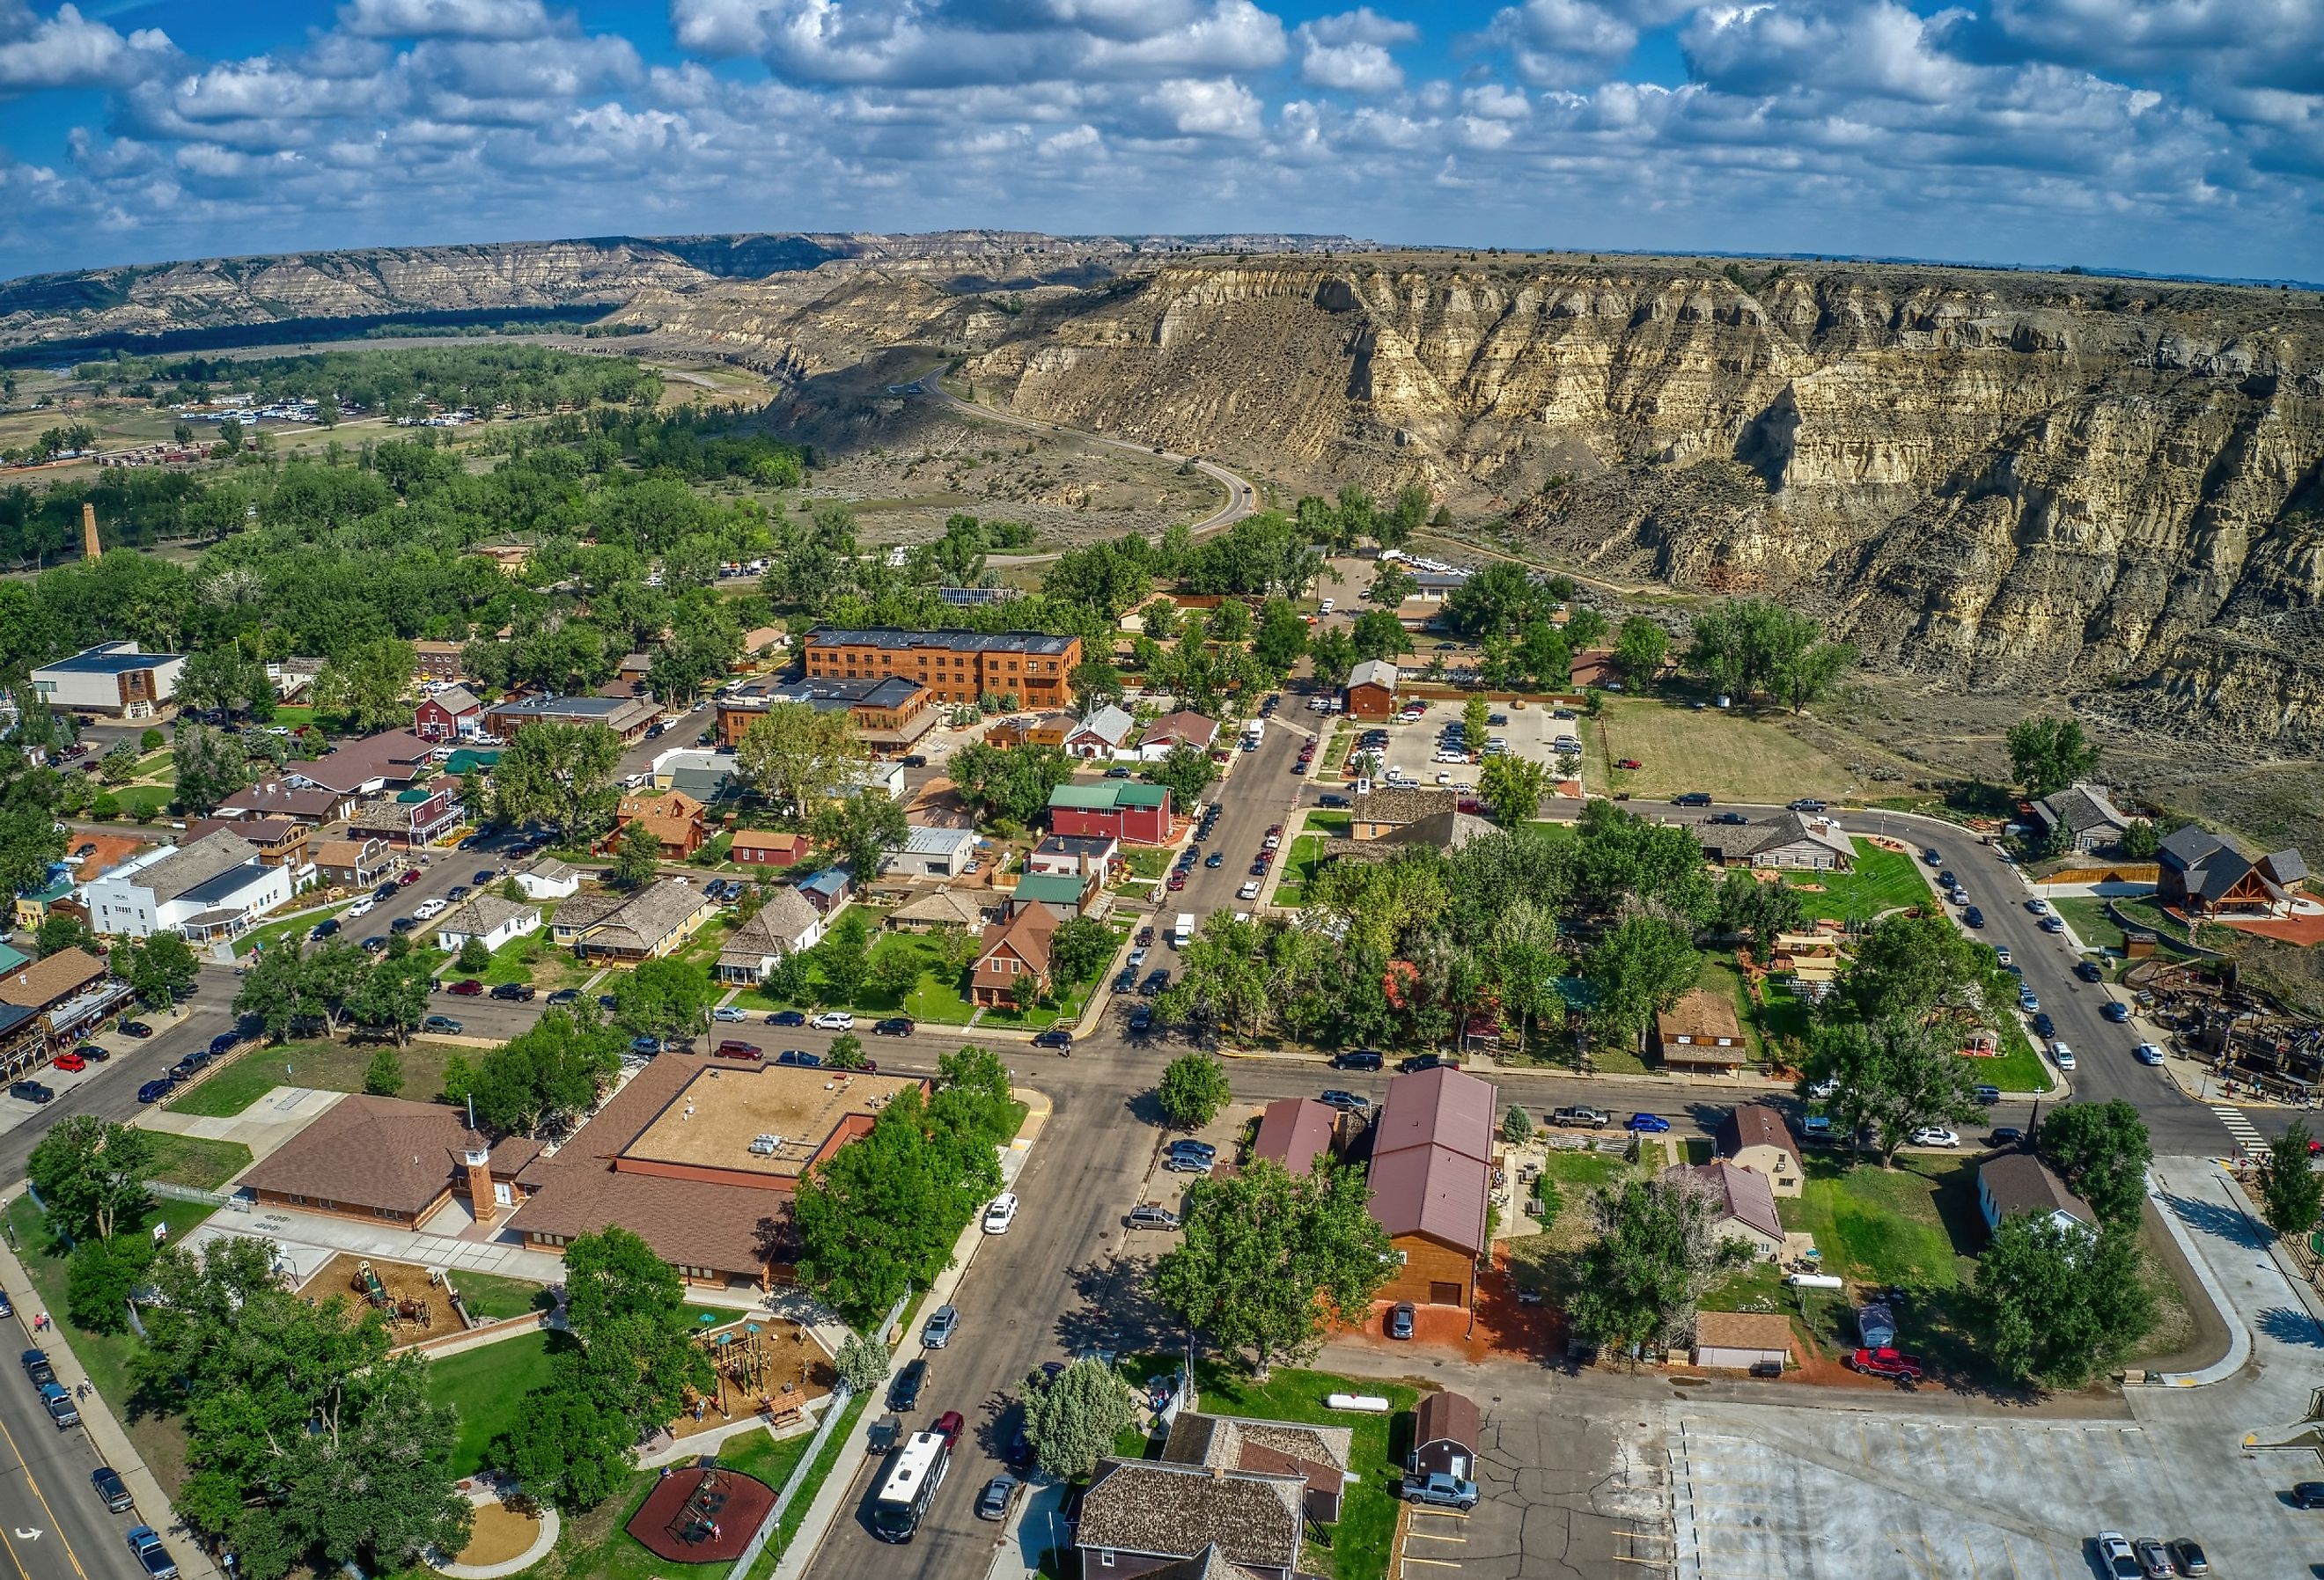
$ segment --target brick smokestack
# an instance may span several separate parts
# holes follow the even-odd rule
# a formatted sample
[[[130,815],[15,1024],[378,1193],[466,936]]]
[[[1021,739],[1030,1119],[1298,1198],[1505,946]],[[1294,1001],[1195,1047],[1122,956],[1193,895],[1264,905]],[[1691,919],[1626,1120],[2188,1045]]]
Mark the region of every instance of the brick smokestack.
[[[101,553],[101,545],[94,504],[85,502],[82,510],[82,526],[85,559],[90,561],[98,559]]]
[[[472,1143],[464,1152],[466,1187],[471,1203],[474,1219],[479,1225],[493,1223],[497,1213],[493,1183],[489,1165],[489,1151],[481,1145]]]

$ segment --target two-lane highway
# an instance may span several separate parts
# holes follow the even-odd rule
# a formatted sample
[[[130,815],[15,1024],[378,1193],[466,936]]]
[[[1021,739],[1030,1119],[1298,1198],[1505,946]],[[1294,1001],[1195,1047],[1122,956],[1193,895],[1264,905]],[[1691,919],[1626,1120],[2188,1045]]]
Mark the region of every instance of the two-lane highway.
[[[19,1357],[41,1342],[31,1335],[30,1290],[10,1289],[18,1316],[0,1322],[0,1340],[9,1345],[5,1375],[0,1375],[0,1542],[14,1580],[143,1580],[143,1571],[124,1543],[127,1529],[143,1521],[162,1530],[174,1553],[184,1548],[185,1537],[166,1535],[173,1518],[166,1508],[113,1515],[99,1499],[89,1478],[102,1462],[85,1427],[59,1428],[52,1422]],[[69,1386],[78,1378],[60,1367],[59,1383]],[[104,1408],[95,1397],[80,1402],[84,1409]]]

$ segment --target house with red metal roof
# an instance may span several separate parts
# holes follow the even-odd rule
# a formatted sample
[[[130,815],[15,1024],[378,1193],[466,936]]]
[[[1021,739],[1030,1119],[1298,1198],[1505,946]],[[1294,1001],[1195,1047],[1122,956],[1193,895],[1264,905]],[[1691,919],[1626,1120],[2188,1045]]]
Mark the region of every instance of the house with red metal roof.
[[[1479,1267],[1490,1255],[1487,1222],[1497,1094],[1491,1085],[1456,1069],[1441,1067],[1394,1077],[1375,1128],[1370,1168],[1370,1213],[1390,1237],[1397,1267],[1377,1298],[1389,1300],[1463,1307],[1473,1305]]]

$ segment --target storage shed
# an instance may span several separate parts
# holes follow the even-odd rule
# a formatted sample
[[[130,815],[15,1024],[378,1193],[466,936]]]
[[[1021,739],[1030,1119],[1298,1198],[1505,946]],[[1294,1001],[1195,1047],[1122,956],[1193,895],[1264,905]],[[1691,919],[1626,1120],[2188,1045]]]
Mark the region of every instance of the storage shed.
[[[1461,1394],[1445,1391],[1424,1395],[1416,1409],[1412,1449],[1407,1459],[1407,1469],[1416,1475],[1443,1474],[1474,1482],[1477,1449],[1481,1431],[1481,1415],[1475,1403]]]
[[[1784,1366],[1790,1355],[1791,1332],[1788,1319],[1781,1314],[1705,1312],[1697,1317],[1693,1362],[1698,1367],[1744,1370],[1765,1365]]]

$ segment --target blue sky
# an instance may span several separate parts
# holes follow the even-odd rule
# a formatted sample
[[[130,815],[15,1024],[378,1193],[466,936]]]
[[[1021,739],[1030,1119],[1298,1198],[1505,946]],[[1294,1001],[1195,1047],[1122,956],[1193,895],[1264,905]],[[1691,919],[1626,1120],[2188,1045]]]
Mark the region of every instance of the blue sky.
[[[2324,264],[2324,0],[1477,0],[1358,6],[1264,0],[638,0],[561,6],[533,0],[237,0],[160,5],[0,0],[0,274],[220,254],[622,233],[1007,227],[1064,232],[1301,230],[1418,244],[1894,255],[2319,280]]]

